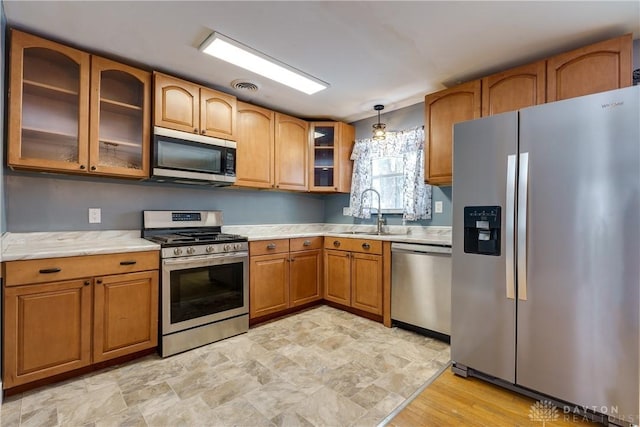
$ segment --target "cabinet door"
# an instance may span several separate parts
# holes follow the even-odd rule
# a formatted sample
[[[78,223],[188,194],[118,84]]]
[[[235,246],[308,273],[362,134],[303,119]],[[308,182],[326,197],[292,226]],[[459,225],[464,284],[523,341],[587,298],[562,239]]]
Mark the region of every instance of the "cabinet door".
[[[547,62],[547,102],[560,100],[631,86],[632,79],[631,74],[632,38],[630,33],[626,35],[594,44],[549,58]]]
[[[351,306],[355,308],[375,314],[381,315],[383,306],[382,279],[383,267],[382,256],[356,253],[353,253],[352,257],[351,274],[352,291],[351,300]]]
[[[425,181],[430,184],[437,185],[448,185],[452,183],[452,158],[453,124],[464,121],[479,118],[481,113],[481,84],[480,79],[429,95],[425,96]]]
[[[343,251],[325,250],[324,255],[324,297],[326,300],[338,303],[347,306],[351,306],[351,253]]]
[[[250,262],[250,290],[249,294],[250,300],[250,317],[251,319],[283,310],[289,307],[289,257],[288,252],[283,254],[265,255],[251,257]]]
[[[308,123],[303,120],[278,113],[276,113],[275,154],[275,168],[276,188],[290,190],[306,191],[308,188],[307,182],[308,146]]]
[[[545,81],[545,72],[546,63],[545,60],[515,68],[483,78],[482,83],[482,116],[489,116],[544,103],[546,86]]]
[[[237,122],[236,182],[236,186],[259,188],[274,188],[274,162],[275,158],[274,135],[274,121],[275,113],[270,110],[238,101]]]
[[[94,362],[99,362],[157,346],[158,330],[158,295],[159,291],[158,276],[157,271],[148,271],[101,277],[95,278],[93,358]]]
[[[154,105],[155,109],[154,120],[154,125],[171,129],[193,133],[200,133],[199,126],[199,110],[200,106],[199,97],[200,86],[189,82],[159,73],[154,73],[154,78],[155,88],[154,92],[155,98]]]
[[[310,250],[312,251],[292,252],[290,256],[290,306],[293,307],[322,299],[321,286],[321,250]]]
[[[148,177],[149,169],[151,73],[99,57],[93,56],[91,64],[90,167],[90,173],[142,178]]]
[[[3,388],[9,388],[87,366],[91,363],[91,306],[92,302],[91,283],[90,279],[35,285],[9,287],[4,289],[4,295]]]
[[[84,173],[88,169],[89,115],[89,90],[90,58],[89,54],[18,31],[11,30],[10,80],[9,85],[8,164],[13,167]]]
[[[355,127],[344,123],[339,123],[339,129],[338,160],[337,160],[339,167],[338,172],[337,191],[340,193],[350,193],[351,189],[352,174],[353,168],[353,160],[350,159],[355,141]]]
[[[337,122],[314,122],[310,124],[310,158],[309,163],[310,167],[309,190],[313,192],[336,192],[338,188],[339,169],[340,165],[338,160],[339,150],[338,146],[339,140],[339,127]]]
[[[220,138],[228,140],[236,140],[236,125],[237,101],[235,96],[230,95],[207,88],[200,88],[200,133],[207,136]]]

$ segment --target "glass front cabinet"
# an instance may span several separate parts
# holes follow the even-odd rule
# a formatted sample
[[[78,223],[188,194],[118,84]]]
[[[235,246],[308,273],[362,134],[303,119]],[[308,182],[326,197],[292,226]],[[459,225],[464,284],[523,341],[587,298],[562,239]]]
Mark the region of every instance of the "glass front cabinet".
[[[310,191],[314,192],[341,193],[349,193],[351,185],[352,162],[350,158],[353,147],[355,132],[354,127],[342,122],[310,122],[310,165]]]
[[[151,73],[99,57],[12,29],[11,36],[8,148],[8,165],[13,168],[85,174],[95,174],[139,178],[147,178],[149,173],[150,115]]]

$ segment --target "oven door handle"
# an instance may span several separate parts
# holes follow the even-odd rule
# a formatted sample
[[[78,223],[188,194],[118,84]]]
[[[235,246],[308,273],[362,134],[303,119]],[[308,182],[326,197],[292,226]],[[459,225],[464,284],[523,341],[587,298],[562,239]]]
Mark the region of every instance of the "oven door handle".
[[[236,253],[220,254],[216,254],[215,256],[207,255],[190,257],[176,258],[169,258],[162,261],[164,266],[198,266],[215,265],[226,264],[234,262],[240,262],[248,259],[248,252],[234,252]]]

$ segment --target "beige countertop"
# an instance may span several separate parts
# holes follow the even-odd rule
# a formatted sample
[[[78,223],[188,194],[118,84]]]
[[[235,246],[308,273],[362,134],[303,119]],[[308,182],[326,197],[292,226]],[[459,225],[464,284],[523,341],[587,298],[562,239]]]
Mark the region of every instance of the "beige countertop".
[[[111,230],[107,231],[83,231],[59,232],[5,233],[1,240],[1,261],[8,261],[76,256],[155,250],[159,250],[160,246],[140,237],[140,231],[132,230]]]
[[[159,250],[161,246],[140,237],[140,230],[109,230],[104,231],[39,232],[23,233],[5,233],[1,239],[0,261],[8,261],[90,255],[155,250]],[[223,232],[243,235],[248,237],[250,241],[318,236],[362,238],[374,240],[451,246],[451,227],[385,226],[384,231],[389,234],[378,235],[372,234],[353,234],[376,231],[372,225],[314,224],[278,224],[274,225],[224,226]]]

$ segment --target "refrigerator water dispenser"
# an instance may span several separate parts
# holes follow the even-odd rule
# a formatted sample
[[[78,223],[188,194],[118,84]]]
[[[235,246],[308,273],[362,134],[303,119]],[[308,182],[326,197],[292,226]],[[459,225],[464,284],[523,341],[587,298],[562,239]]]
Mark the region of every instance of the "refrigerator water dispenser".
[[[464,208],[464,252],[486,255],[500,256],[501,226],[501,206],[468,206]]]

